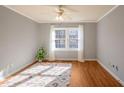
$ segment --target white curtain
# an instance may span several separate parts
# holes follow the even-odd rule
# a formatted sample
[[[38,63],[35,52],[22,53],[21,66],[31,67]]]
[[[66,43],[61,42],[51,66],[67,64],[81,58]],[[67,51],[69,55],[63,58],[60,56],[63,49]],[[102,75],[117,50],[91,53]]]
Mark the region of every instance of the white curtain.
[[[55,59],[55,55],[54,51],[55,47],[55,36],[54,27],[55,26],[51,25],[50,32],[50,40],[49,45],[50,43],[49,52],[49,59],[50,61],[54,61]]]
[[[5,79],[4,74],[4,70],[2,70],[4,69],[0,70],[0,79],[1,81]]]
[[[79,45],[78,50],[78,61],[83,62],[84,62],[84,26],[83,25],[79,25],[79,36],[78,34],[79,38],[79,40],[78,47]]]

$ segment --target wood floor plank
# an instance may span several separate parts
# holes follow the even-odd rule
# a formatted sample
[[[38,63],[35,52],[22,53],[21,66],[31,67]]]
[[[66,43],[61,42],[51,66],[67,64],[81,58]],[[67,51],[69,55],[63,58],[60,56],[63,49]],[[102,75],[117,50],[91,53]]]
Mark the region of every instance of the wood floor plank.
[[[69,85],[72,86],[78,86],[78,84],[76,84],[74,83],[78,81],[79,83],[79,86],[83,86],[88,87],[86,86],[91,87],[98,87],[96,86],[101,87],[110,87],[114,86],[113,87],[117,86],[121,86],[121,84],[116,81],[118,80],[116,80],[104,69],[96,62],[88,62],[80,63],[81,62],[77,63],[79,64],[73,63],[75,66],[73,70],[75,70],[75,72],[79,72],[78,73],[76,76],[74,72],[73,74],[74,71],[72,71],[72,76],[71,82],[73,82]],[[79,77],[79,80],[76,81],[72,78],[75,77]]]
[[[69,86],[72,87],[121,87],[122,85],[107,72],[104,68],[99,65],[101,64],[97,64],[99,63],[95,61],[79,62],[64,62],[59,61],[57,62],[47,62],[50,63],[72,63],[72,69],[71,78],[71,82]]]
[[[122,85],[115,79],[101,66],[99,66],[101,65],[97,63],[99,62],[93,61],[82,62],[74,61],[62,61],[50,62],[46,61],[48,62],[42,62],[45,63],[71,63],[72,65],[72,70],[70,83],[69,87],[121,87]],[[8,79],[11,78],[16,75],[18,75],[18,74],[26,69],[27,69],[34,64],[36,63],[34,63],[16,73],[13,75],[12,75],[6,79]],[[6,81],[5,79],[4,83]]]

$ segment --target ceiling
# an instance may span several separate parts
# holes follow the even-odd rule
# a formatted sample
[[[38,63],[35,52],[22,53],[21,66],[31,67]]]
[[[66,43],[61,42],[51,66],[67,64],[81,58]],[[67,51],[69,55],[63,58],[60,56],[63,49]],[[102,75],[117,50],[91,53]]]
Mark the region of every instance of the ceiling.
[[[96,22],[107,13],[113,8],[116,6],[113,5],[62,5],[63,10],[64,8],[63,20],[64,18],[63,22]],[[39,23],[55,23],[60,22],[56,20],[56,15],[57,17],[56,9],[59,7],[56,5],[8,5],[10,6],[5,6],[12,10],[33,20]]]

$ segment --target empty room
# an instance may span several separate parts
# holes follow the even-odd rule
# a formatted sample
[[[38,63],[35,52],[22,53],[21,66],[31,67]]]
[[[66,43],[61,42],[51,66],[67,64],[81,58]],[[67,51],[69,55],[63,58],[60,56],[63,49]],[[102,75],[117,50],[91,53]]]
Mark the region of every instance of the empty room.
[[[0,5],[0,87],[123,87],[124,85],[124,17],[124,5]]]

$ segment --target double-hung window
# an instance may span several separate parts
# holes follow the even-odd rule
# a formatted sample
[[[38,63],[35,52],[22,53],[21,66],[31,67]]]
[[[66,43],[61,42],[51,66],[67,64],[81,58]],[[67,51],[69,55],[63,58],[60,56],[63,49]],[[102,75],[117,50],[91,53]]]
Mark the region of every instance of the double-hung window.
[[[65,47],[65,43],[66,39],[65,41],[66,37],[66,33],[64,29],[59,29],[61,30],[57,29],[59,30],[55,30],[55,48],[65,48],[66,46]]]
[[[79,37],[79,33],[78,28],[54,28],[55,35],[54,39],[55,38],[54,42],[55,46],[55,50],[77,50],[78,48]]]

